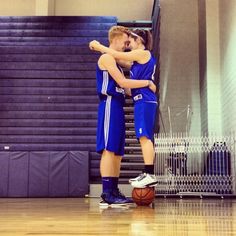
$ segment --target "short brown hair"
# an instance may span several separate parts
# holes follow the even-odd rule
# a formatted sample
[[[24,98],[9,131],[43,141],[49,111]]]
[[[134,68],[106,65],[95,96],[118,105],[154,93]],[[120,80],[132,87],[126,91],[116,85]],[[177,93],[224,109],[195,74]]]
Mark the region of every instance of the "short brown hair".
[[[123,35],[123,34],[127,34],[129,37],[129,29],[123,26],[112,26],[109,31],[108,36],[110,44],[115,37],[119,37]]]

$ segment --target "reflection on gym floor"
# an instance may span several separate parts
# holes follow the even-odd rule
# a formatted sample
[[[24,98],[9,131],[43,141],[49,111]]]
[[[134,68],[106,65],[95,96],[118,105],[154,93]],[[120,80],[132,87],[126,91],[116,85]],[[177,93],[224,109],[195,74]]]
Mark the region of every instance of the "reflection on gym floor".
[[[189,199],[157,198],[154,205],[149,207],[138,207],[134,206],[130,207],[100,209],[98,205],[100,199],[96,198],[82,198],[78,199],[74,198],[58,198],[24,199],[0,199],[0,204],[1,208],[0,215],[0,235],[8,236],[35,235],[45,235],[50,236],[61,235],[79,235],[130,236],[190,236],[229,236],[236,235],[236,199],[198,199],[200,198]]]

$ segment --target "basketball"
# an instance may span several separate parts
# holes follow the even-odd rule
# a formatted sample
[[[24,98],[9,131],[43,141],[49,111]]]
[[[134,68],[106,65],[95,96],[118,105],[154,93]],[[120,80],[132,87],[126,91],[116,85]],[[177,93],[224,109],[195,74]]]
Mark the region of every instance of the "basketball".
[[[146,206],[150,205],[153,201],[155,197],[155,191],[153,187],[148,187],[144,188],[134,188],[132,191],[132,197],[135,203],[140,206]]]

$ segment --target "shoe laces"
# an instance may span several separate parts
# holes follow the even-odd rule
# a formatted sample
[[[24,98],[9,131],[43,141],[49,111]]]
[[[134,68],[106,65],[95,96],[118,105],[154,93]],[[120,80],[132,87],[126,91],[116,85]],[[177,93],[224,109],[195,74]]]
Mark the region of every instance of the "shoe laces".
[[[142,173],[138,176],[137,181],[140,181],[145,178],[147,174],[146,173]]]

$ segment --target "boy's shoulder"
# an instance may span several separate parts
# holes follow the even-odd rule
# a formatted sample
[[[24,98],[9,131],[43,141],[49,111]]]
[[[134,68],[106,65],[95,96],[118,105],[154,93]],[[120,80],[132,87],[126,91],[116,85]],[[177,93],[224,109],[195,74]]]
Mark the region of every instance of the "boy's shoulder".
[[[107,54],[103,54],[99,57],[98,62],[98,64],[103,65],[107,65],[112,64],[116,61],[115,60],[111,55]]]
[[[102,54],[99,58],[99,60],[105,60],[103,61],[108,60],[115,60],[114,57],[113,57],[110,55],[106,53]]]

